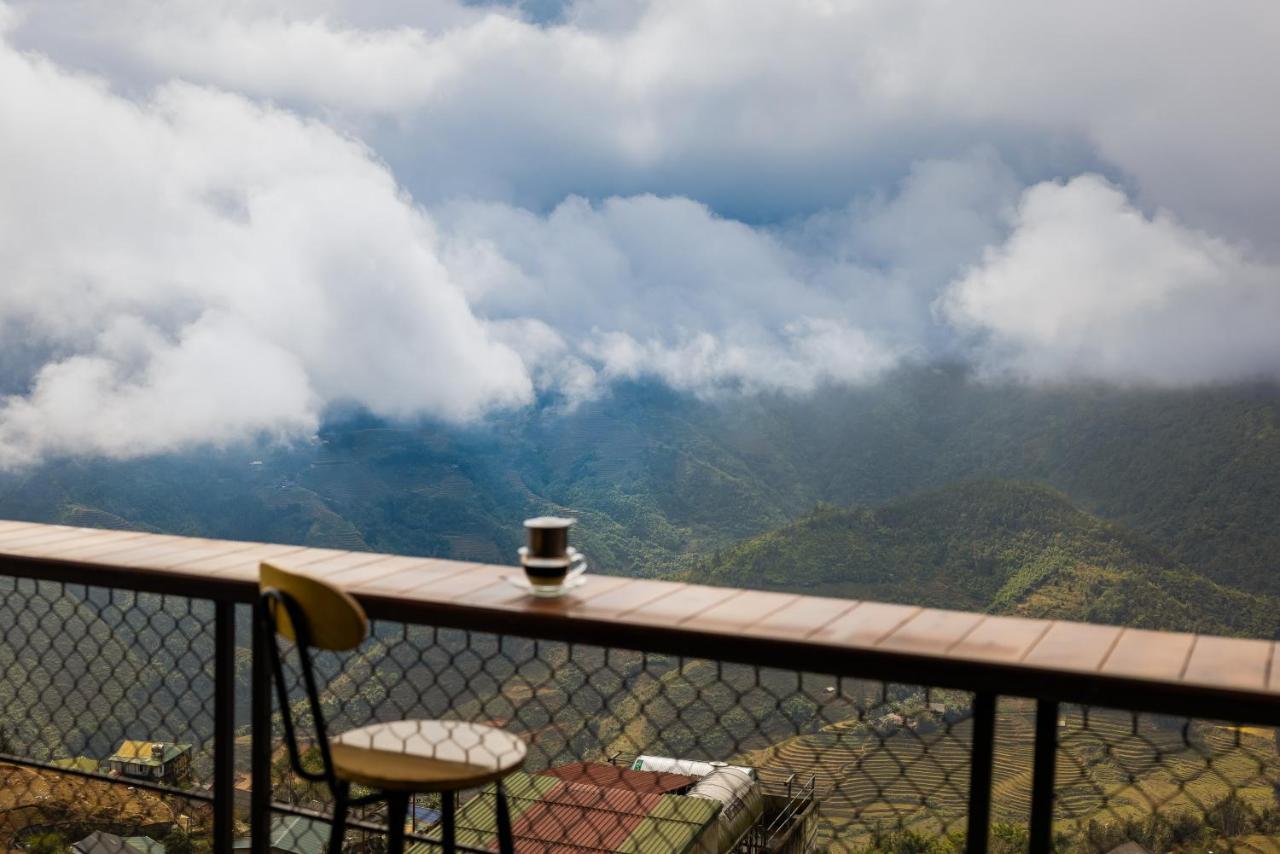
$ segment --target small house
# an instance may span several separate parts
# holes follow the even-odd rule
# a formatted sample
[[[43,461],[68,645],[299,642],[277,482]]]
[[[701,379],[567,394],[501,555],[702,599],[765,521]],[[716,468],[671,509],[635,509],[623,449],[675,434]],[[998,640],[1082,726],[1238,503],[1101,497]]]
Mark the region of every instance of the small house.
[[[105,760],[104,764],[109,772],[120,776],[173,785],[182,785],[189,781],[192,750],[192,745],[167,742],[137,741],[123,741],[113,754]]]
[[[90,757],[80,756],[61,758],[52,760],[51,764],[58,768],[66,769],[88,773],[97,773],[100,769],[100,764],[98,760]]]
[[[90,834],[72,845],[70,849],[73,854],[164,854],[165,849],[162,844],[146,836],[123,837],[113,834],[99,831]]]
[[[268,851],[272,854],[323,854],[327,849],[331,826],[326,822],[302,816],[292,815],[276,816],[271,822],[268,843]],[[252,841],[249,836],[235,841],[232,847],[232,851],[246,851],[252,849]]]

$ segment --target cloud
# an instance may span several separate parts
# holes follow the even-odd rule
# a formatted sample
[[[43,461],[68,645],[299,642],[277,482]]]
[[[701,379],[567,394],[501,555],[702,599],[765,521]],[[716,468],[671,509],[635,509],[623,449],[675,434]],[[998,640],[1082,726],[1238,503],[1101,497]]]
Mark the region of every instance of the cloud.
[[[767,391],[804,394],[828,384],[870,382],[902,359],[973,358],[990,376],[1184,384],[1279,375],[1276,287],[1280,250],[1280,114],[1264,109],[1277,81],[1278,6],[1246,3],[1213,10],[1175,0],[1153,21],[1145,10],[1088,0],[1065,11],[1002,0],[962,8],[933,0],[724,4],[721,0],[580,0],[564,3],[320,2],[0,0],[0,265],[0,467],[64,452],[131,456],[256,435],[304,437],[338,404],[357,404],[382,415],[468,421],[552,397],[568,404],[602,394],[618,378],[651,377],[696,394]]]
[[[0,412],[0,462],[25,461],[47,452],[89,453],[117,457],[174,450],[196,443],[233,443],[257,432],[282,438],[316,428],[317,401],[313,398],[304,366],[291,354],[250,330],[235,318],[206,314],[182,330],[177,341],[164,341],[154,328],[123,318],[115,320],[92,352],[51,361],[38,372],[29,395],[10,398]],[[130,370],[130,356],[139,357],[138,371]]]
[[[815,267],[788,245],[787,236],[718,217],[705,206],[684,198],[635,197],[607,199],[597,206],[573,196],[543,217],[502,203],[457,204],[435,211],[442,231],[443,260],[466,287],[471,302],[483,316],[512,323],[536,317],[538,327],[518,326],[537,343],[536,352],[525,351],[536,364],[569,358],[596,374],[592,382],[577,382],[578,395],[597,392],[603,380],[644,376],[659,378],[677,388],[703,393],[724,389],[802,392],[823,381],[854,382],[873,378],[897,359],[897,347],[877,337],[878,315],[859,313],[841,291],[851,283],[830,272],[830,261]],[[555,346],[542,343],[554,326]]]
[[[1007,235],[1003,212],[1017,200],[1019,186],[993,152],[981,149],[957,160],[919,163],[893,194],[862,197],[841,208],[776,227],[755,227],[719,216],[707,206],[682,197],[633,196],[608,198],[597,204],[572,196],[544,215],[496,202],[453,203],[432,209],[441,233],[442,260],[465,287],[472,306],[484,317],[509,323],[536,317],[537,329],[523,326],[536,346],[522,349],[538,366],[572,359],[577,395],[597,394],[612,378],[656,377],[677,388],[706,394],[723,390],[807,393],[823,383],[870,382],[905,356],[927,356],[945,346],[948,333],[937,328],[929,307],[960,265],[978,261],[982,247]],[[547,385],[548,370],[535,369]],[[588,383],[583,368],[595,371]]]
[[[0,254],[9,273],[0,300],[7,396],[0,405],[0,462],[11,464],[53,453],[146,454],[255,435],[298,436],[312,431],[332,404],[354,403],[386,416],[466,420],[531,401],[535,388],[572,402],[597,395],[617,378],[649,376],[701,394],[730,389],[806,392],[823,383],[871,380],[921,343],[901,326],[928,322],[928,306],[955,258],[971,256],[998,220],[1008,172],[990,151],[946,163],[920,163],[895,196],[870,196],[807,220],[780,227],[749,226],[684,197],[615,197],[596,203],[572,196],[544,215],[501,202],[463,201],[417,208],[368,148],[315,120],[193,84],[168,83],[143,98],[123,98],[98,78],[73,74],[48,60],[0,49],[0,116],[13,130],[0,143],[9,192],[0,202]],[[902,233],[903,220],[928,224],[917,236]]]
[[[532,383],[518,354],[492,337],[436,255],[433,227],[365,147],[318,124],[226,94],[183,84],[166,85],[145,101],[131,102],[112,94],[98,80],[73,76],[45,61],[0,48],[0,154],[6,190],[0,201],[0,253],[6,273],[0,296],[0,317],[7,332],[0,352],[44,365],[0,405],[0,463],[66,450],[129,454],[155,452],[196,441],[229,441],[258,431],[295,434],[311,429],[327,404],[349,401],[393,417],[422,413],[459,421],[531,400]]]
[[[991,144],[1029,182],[1098,170],[1130,182],[1141,206],[1172,208],[1189,224],[1252,241],[1258,251],[1280,252],[1280,165],[1273,156],[1280,133],[1280,111],[1265,109],[1280,84],[1280,6],[1263,0],[1207,6],[1194,0],[1168,0],[1154,16],[1146,4],[1083,0],[1066,9],[1013,0],[956,4],[925,0],[778,3],[773,0],[584,0],[561,4],[549,27],[521,13],[529,4],[371,4],[345,0],[214,0],[156,3],[145,0],[20,0],[16,42],[138,84],[181,78],[273,100],[351,128],[379,151],[422,204],[456,196],[479,196],[545,211],[570,195],[687,195],[728,216],[756,219],[803,215],[894,184],[919,160],[949,159],[979,144]]]
[[[989,372],[1034,380],[1102,379],[1116,382],[1178,385],[1280,377],[1280,267],[1255,261],[1241,247],[1182,225],[1166,210],[1149,217],[1135,208],[1121,191],[1097,176],[1081,176],[1063,184],[1048,182],[1027,190],[1017,209],[1008,241],[987,250],[981,263],[957,281],[939,303],[940,313],[949,321],[980,336],[977,355]]]

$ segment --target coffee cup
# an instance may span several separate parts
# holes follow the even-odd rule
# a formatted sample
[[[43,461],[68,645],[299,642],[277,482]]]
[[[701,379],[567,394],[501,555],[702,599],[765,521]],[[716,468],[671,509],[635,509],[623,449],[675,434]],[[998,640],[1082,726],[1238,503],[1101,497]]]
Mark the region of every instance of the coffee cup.
[[[524,524],[528,534],[528,545],[519,550],[520,559],[532,592],[537,596],[556,596],[563,592],[565,584],[583,573],[586,567],[585,556],[568,545],[568,531],[577,520],[571,518],[547,516],[526,520]]]

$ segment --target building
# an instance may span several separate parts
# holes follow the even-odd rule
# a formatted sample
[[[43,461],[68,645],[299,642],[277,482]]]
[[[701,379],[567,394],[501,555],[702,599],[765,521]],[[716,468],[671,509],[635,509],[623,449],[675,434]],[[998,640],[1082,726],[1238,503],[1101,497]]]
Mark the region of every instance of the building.
[[[183,785],[189,781],[192,750],[192,745],[167,742],[133,741],[126,740],[122,742],[113,754],[105,760],[104,764],[108,772],[116,775],[171,785]]]
[[[270,824],[269,851],[273,854],[322,854],[326,851],[330,834],[330,825],[326,822],[316,820],[302,816],[287,815],[275,817]],[[251,849],[251,839],[247,837],[235,841],[232,847],[232,851],[246,851]]]
[[[123,837],[105,832],[94,832],[70,846],[73,854],[164,854],[165,850],[163,845],[150,837],[142,836]]]
[[[775,796],[776,804],[762,793],[753,769],[660,757],[645,757],[644,765],[707,773],[681,774],[666,770],[645,770],[603,763],[577,762],[550,768],[537,774],[517,773],[504,779],[517,852],[572,851],[629,854],[660,852],[675,854],[724,854],[735,851],[773,851],[802,854],[813,851],[808,826],[813,804],[811,787],[801,798]],[[492,786],[460,807],[457,820],[458,843],[478,848],[492,847],[497,837],[494,792]],[[436,847],[419,844],[408,849],[414,854],[429,854]],[[802,833],[794,833],[792,825],[803,825]]]
[[[517,851],[575,850],[581,852],[627,852],[656,851],[693,854],[717,854],[719,805],[707,800],[622,788],[604,788],[584,783],[567,782],[555,776],[518,773],[506,777],[503,782],[510,810]],[[458,809],[457,842],[477,849],[494,845],[496,837],[494,792],[491,786]],[[426,854],[437,850],[436,846],[420,844],[410,847],[411,854]]]
[[[723,762],[703,761],[642,754],[636,757],[631,766],[635,770],[680,774],[698,778],[705,777],[720,768],[732,767],[755,779],[755,769],[744,766],[730,766]]]
[[[540,775],[555,777],[571,783],[579,783],[605,788],[619,788],[633,791],[663,794],[680,794],[689,790],[701,779],[701,775],[696,775],[639,769],[637,763],[631,767],[622,767],[612,764],[582,761],[569,763],[546,769]],[[708,773],[713,769],[708,762]]]
[[[61,758],[52,760],[51,764],[58,768],[66,769],[88,773],[98,772],[100,769],[100,762],[96,759],[90,757],[80,756]]]
[[[441,820],[441,813],[439,809],[411,804],[406,822],[406,830],[411,833],[416,833],[438,824]]]

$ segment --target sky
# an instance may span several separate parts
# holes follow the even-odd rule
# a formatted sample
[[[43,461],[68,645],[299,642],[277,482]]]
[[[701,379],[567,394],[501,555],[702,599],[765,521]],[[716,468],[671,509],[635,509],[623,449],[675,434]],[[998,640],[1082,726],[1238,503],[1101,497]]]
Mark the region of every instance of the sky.
[[[356,405],[384,417],[475,423],[553,399],[561,406],[601,396],[619,379],[654,379],[695,394],[810,393],[833,384],[871,383],[902,362],[962,358],[984,379],[1035,383],[1086,381],[1174,387],[1280,377],[1280,53],[1280,6],[1270,0],[1204,2],[1036,4],[1010,0],[544,0],[504,2],[301,0],[0,0],[0,468],[68,453],[128,457],[269,436],[287,439],[312,434],[333,407]]]

